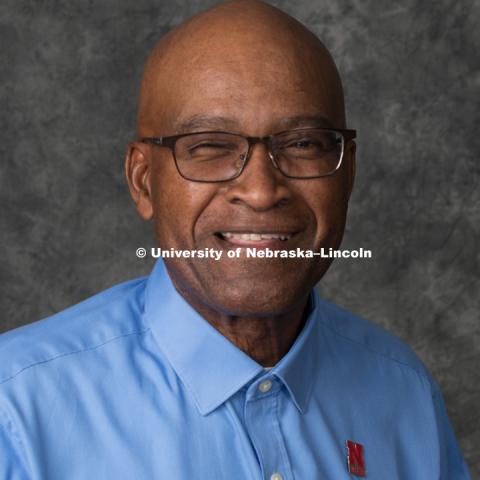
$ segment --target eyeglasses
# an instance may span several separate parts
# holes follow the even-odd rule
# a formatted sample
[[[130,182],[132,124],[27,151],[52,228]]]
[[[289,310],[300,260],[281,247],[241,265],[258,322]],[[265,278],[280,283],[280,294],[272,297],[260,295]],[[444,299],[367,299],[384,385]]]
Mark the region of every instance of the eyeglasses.
[[[241,175],[249,159],[253,146],[258,142],[266,145],[269,157],[275,167],[286,177],[296,179],[308,179],[324,177],[334,174],[341,166],[347,142],[355,138],[356,130],[313,128],[304,128],[287,131],[264,137],[249,137],[238,134],[218,131],[196,132],[164,137],[144,137],[139,141],[171,149],[178,173],[185,179],[197,182],[222,182],[234,179]]]

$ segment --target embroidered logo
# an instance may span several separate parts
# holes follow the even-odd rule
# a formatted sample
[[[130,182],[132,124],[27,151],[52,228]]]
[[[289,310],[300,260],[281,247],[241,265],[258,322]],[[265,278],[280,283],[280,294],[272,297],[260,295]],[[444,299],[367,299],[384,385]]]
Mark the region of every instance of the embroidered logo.
[[[347,456],[347,461],[348,471],[352,474],[358,477],[366,477],[366,472],[363,451],[363,447],[360,443],[356,443],[350,440],[346,440]]]

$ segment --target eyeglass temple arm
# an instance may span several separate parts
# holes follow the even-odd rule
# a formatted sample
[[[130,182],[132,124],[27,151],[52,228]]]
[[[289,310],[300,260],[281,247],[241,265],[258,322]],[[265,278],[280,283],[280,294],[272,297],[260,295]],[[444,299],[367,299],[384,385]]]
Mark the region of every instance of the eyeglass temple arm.
[[[341,132],[344,137],[345,141],[348,141],[356,138],[356,134],[357,134],[356,130],[346,129],[340,129],[337,131]]]
[[[163,137],[143,137],[139,139],[140,142],[145,143],[151,143],[157,145],[163,145]]]

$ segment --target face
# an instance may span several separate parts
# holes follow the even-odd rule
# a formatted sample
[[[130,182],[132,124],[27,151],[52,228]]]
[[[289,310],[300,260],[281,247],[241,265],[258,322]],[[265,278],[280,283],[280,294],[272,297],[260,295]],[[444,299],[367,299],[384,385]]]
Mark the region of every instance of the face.
[[[149,195],[142,216],[153,216],[158,247],[185,250],[215,249],[223,252],[221,259],[165,259],[171,277],[178,289],[192,302],[199,302],[213,310],[235,316],[281,314],[298,305],[327,270],[330,261],[325,259],[298,259],[228,258],[227,250],[249,247],[289,250],[300,249],[317,251],[321,248],[338,248],[343,235],[348,199],[351,190],[354,144],[347,145],[342,166],[333,176],[315,179],[288,179],[271,163],[264,145],[256,144],[242,174],[236,179],[220,183],[198,183],[186,180],[178,174],[170,149],[138,143],[131,151],[145,161]],[[317,72],[299,60],[270,52],[252,54],[239,48],[227,57],[221,52],[210,52],[208,58],[200,55],[188,65],[188,71],[181,72],[163,83],[163,92],[168,91],[170,100],[163,103],[151,132],[155,136],[164,136],[193,131],[223,130],[251,136],[264,136],[292,128],[323,126],[340,127],[341,120],[326,86],[328,81],[321,81],[321,64]]]

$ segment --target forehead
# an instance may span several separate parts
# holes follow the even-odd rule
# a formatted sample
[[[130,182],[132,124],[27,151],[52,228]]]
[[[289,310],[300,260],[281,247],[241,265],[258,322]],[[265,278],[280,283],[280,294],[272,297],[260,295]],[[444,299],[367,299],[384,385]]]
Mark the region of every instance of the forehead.
[[[164,120],[174,134],[203,127],[235,130],[249,128],[245,133],[259,135],[272,128],[289,127],[288,123],[301,125],[304,119],[322,118],[331,126],[338,125],[336,108],[335,93],[320,69],[314,69],[301,63],[298,59],[285,57],[283,60],[261,56],[246,59],[238,56],[234,58],[197,58],[193,61],[183,64],[181,68],[173,67],[178,73],[171,76],[162,89]]]

